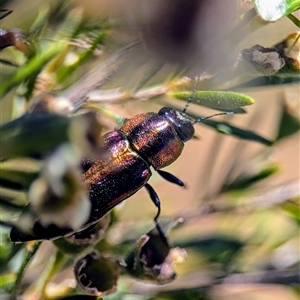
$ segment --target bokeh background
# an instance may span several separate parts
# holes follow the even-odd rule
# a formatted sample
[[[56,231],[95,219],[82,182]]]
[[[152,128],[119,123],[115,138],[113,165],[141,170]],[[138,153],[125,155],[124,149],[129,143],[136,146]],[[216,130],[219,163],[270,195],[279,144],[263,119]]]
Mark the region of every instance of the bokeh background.
[[[169,233],[170,245],[184,248],[188,252],[185,261],[176,267],[177,277],[172,283],[162,286],[122,276],[119,280],[117,293],[103,299],[165,299],[282,300],[296,300],[299,296],[299,227],[300,213],[299,206],[300,144],[299,129],[286,135],[271,146],[222,134],[202,124],[196,124],[196,138],[187,143],[180,158],[166,170],[177,176],[187,184],[187,189],[182,189],[165,181],[154,172],[150,182],[160,197],[162,204],[162,219],[181,219],[181,223]],[[73,87],[82,75],[109,56],[115,50],[138,38],[142,37],[146,44],[142,52],[134,53],[122,68],[102,89],[112,89],[120,87],[125,91],[133,89],[141,77],[153,66],[163,61],[165,65],[148,81],[147,86],[160,85],[178,65],[184,66],[185,76],[194,76],[204,73],[218,75],[221,81],[232,86],[231,80],[224,80],[241,50],[259,44],[265,47],[271,47],[299,29],[287,17],[252,30],[246,28],[241,36],[237,37],[236,43],[227,43],[229,26],[242,11],[238,3],[243,2],[244,10],[252,5],[246,1],[213,1],[207,6],[207,1],[166,1],[106,1],[102,0],[68,1],[2,1],[0,6],[12,9],[14,13],[0,21],[1,28],[22,28],[25,33],[29,31],[39,11],[48,6],[53,7],[66,5],[83,8],[84,20],[102,21],[109,19],[113,24],[103,46],[100,47],[99,54],[88,61],[71,78]],[[240,128],[255,132],[269,140],[275,141],[281,131],[288,130],[290,119],[299,126],[299,82],[281,83],[272,84],[232,85],[234,90],[252,97],[256,101],[253,105],[246,108],[247,114],[217,117]],[[116,221],[110,227],[106,239],[112,249],[118,247],[122,250],[124,241],[134,240],[152,227],[152,219],[156,212],[146,192],[143,188],[114,211]],[[116,104],[106,103],[105,107],[114,113],[128,118],[142,112],[157,111],[166,103],[182,109],[185,103],[164,96],[146,101],[128,101]],[[47,263],[46,259],[56,249],[51,242],[45,241],[25,274],[26,285],[35,281]],[[24,101],[16,102],[14,88],[1,100],[1,124],[21,114],[22,109],[15,109],[17,104],[24,108]],[[74,281],[71,264],[56,274],[48,285],[48,295],[60,285]],[[193,114],[208,115],[214,111],[192,104],[189,109]],[[3,49],[1,57],[19,59],[19,54],[12,49]],[[0,66],[1,81],[9,77],[14,70],[6,66]],[[21,253],[10,264],[10,270],[16,270],[21,260]],[[104,117],[107,130],[112,130],[118,125]],[[36,299],[29,289],[21,299]],[[271,170],[269,176],[260,176],[264,170]],[[217,89],[219,84],[211,83],[209,89]],[[244,178],[246,182],[244,186],[238,181]],[[7,234],[7,229],[2,228],[2,235]],[[233,182],[241,185],[232,189]]]

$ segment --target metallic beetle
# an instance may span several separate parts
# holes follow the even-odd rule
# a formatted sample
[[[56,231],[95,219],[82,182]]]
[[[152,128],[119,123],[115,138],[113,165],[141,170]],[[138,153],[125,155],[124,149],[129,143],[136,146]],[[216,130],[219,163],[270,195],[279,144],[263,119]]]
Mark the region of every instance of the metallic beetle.
[[[89,197],[92,204],[91,213],[89,219],[82,228],[94,227],[96,223],[114,207],[118,204],[131,196],[143,187],[145,187],[149,194],[151,199],[158,209],[155,219],[155,223],[160,213],[160,200],[153,188],[147,183],[152,174],[150,169],[150,165],[165,179],[170,182],[180,186],[184,186],[183,182],[173,175],[160,169],[172,164],[181,154],[185,142],[193,138],[194,134],[194,123],[195,123],[207,118],[202,118],[195,121],[189,117],[184,113],[185,109],[181,112],[169,107],[164,107],[157,113],[143,113],[126,120],[121,128],[108,133],[104,137],[104,142],[102,148],[99,152],[103,154],[93,161],[89,160],[82,160],[81,167],[84,172],[82,176],[84,181],[89,188]],[[33,225],[31,233],[26,233],[19,231],[16,227],[12,228],[11,235],[12,242],[23,242],[34,240],[52,239],[72,234],[71,228],[60,228],[53,224],[47,227],[43,227],[37,219]]]

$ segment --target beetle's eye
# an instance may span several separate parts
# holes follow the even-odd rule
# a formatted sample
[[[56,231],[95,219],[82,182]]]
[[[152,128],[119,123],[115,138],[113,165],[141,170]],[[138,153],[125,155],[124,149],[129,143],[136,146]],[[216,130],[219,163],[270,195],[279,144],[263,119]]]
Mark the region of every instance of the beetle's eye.
[[[193,138],[195,131],[193,126],[192,123],[188,122],[183,122],[178,126],[176,127],[176,131],[180,139],[184,142],[185,142]]]
[[[194,128],[192,123],[190,119],[184,114],[183,113],[169,107],[164,107],[157,113],[162,116],[163,116],[171,122],[179,138],[184,142],[185,142],[191,139],[194,135]]]

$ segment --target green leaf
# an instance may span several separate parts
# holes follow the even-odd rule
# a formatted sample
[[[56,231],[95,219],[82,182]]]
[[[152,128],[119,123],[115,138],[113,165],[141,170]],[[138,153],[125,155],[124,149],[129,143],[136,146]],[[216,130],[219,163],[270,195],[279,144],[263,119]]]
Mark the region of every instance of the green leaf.
[[[68,139],[68,128],[70,120],[69,118],[63,116],[46,113],[41,113],[39,114],[26,114],[17,119],[0,126],[0,147],[1,159],[6,158],[4,159],[19,157],[32,156],[44,154],[52,150],[57,146]]]
[[[200,239],[199,240],[195,239],[178,244],[178,246],[182,248],[193,249],[200,251],[203,256],[210,262],[218,262],[223,264],[227,263],[236,257],[237,253],[241,250],[243,246],[242,242],[234,238],[229,236],[218,235],[212,236],[214,235],[208,237]]]
[[[29,78],[36,76],[45,65],[48,62],[59,53],[63,51],[68,45],[64,41],[60,41],[51,46],[49,46],[47,50],[31,58],[26,65],[20,67],[16,73],[6,80],[2,81],[0,85],[0,98],[8,92],[12,88],[18,85]]]
[[[39,162],[29,159],[17,159],[1,162],[0,163],[0,185],[7,188],[18,189],[25,190],[23,189],[28,189],[32,182],[37,176],[40,168]]]
[[[24,248],[24,244],[14,244],[9,240],[9,236],[7,233],[7,237],[1,237],[2,242],[4,239],[5,243],[0,243],[0,271],[1,273],[8,272],[10,268],[10,264],[9,263],[12,258]],[[0,287],[3,287],[4,281],[2,277],[0,277]],[[14,275],[14,279],[15,281],[15,277]]]
[[[253,131],[242,129],[225,122],[219,122],[212,120],[204,120],[203,123],[211,127],[216,128],[219,132],[235,136],[242,139],[258,142],[260,143],[268,146],[272,146],[274,142],[265,138],[258,134]]]
[[[56,300],[94,300],[92,299],[97,300],[101,300],[102,298],[97,296],[85,295],[68,295],[70,296],[65,296],[53,299]]]
[[[10,198],[4,195],[2,195],[3,190],[0,189],[0,205],[1,209],[12,212],[16,212],[21,213],[24,209],[24,205],[26,204],[25,202],[23,206],[20,202],[20,205],[14,198]],[[3,221],[2,219],[0,220],[4,222],[2,222],[1,225],[5,225],[6,223],[7,227],[11,223],[7,224],[4,219]],[[15,203],[16,201],[17,203]]]
[[[244,175],[246,176],[241,175],[234,181],[232,183],[226,184],[223,186],[221,192],[224,192],[236,190],[242,190],[250,187],[254,184],[275,174],[279,172],[281,168],[277,165],[272,164],[265,167],[254,175]]]
[[[7,273],[0,276],[0,294],[4,297],[5,297],[5,291],[9,291],[13,285],[14,281],[15,283],[16,275],[14,273],[10,272],[11,273]]]
[[[178,300],[187,299],[189,300],[194,299],[202,300],[206,300],[210,299],[206,297],[206,294],[205,289],[202,289],[198,287],[192,287],[190,286],[186,288],[176,288],[176,286],[172,289],[168,289],[170,290],[160,292],[154,296],[150,297],[152,298],[147,298],[150,300],[154,300],[158,299],[163,300]],[[140,298],[137,299],[137,300],[141,299]],[[144,299],[145,298],[141,298],[142,299]]]
[[[200,122],[206,125],[215,129],[221,133],[222,133],[230,135],[243,139],[251,141],[254,141],[268,146],[272,146],[274,142],[265,138],[258,134],[253,131],[248,130],[239,128],[239,127],[234,126],[226,122],[222,122],[209,119]],[[200,116],[196,116],[192,114],[188,114],[195,119],[201,118]]]
[[[97,35],[93,40],[90,48],[85,51],[81,52],[83,53],[78,54],[78,60],[73,64],[64,66],[64,65],[60,67],[61,68],[57,70],[56,79],[58,83],[62,83],[68,79],[69,77],[73,75],[76,70],[80,67],[92,56],[95,49],[101,44],[103,44],[105,39],[108,34],[108,32],[104,31],[99,31]]]
[[[269,86],[286,84],[295,83],[299,83],[300,81],[300,76],[294,76],[286,77],[288,76],[281,77],[274,75],[275,76],[270,76],[260,77],[250,80],[239,85],[234,86],[233,88],[243,88],[262,87]]]
[[[300,211],[299,202],[297,203],[291,201],[283,203],[282,208],[289,216],[296,221],[299,226],[300,224]]]
[[[300,28],[300,20],[292,14],[289,14],[287,17],[299,28]]]
[[[203,106],[214,109],[223,110],[227,111],[237,109],[244,106],[252,105],[255,101],[250,97],[239,93],[228,91],[196,91],[195,93],[191,92],[185,92],[172,92],[166,93],[170,96],[177,99],[182,100],[186,102],[190,97],[193,97],[192,102],[195,104]]]
[[[279,123],[278,132],[276,139],[276,141],[278,141],[284,138],[288,137],[293,134],[300,130],[300,123],[298,118],[297,118],[289,112],[289,109],[284,104],[282,111],[281,118]]]
[[[253,4],[259,16],[266,21],[273,22],[278,20],[279,19],[292,13],[300,7],[300,1],[298,0],[275,0],[271,1],[265,0],[252,0]]]
[[[16,299],[16,296],[21,284],[21,282],[23,278],[23,276],[30,262],[33,258],[35,254],[39,248],[41,244],[41,242],[35,242],[27,251],[24,256],[22,262],[21,266],[18,271],[16,279],[14,283],[14,285],[11,292],[11,299]]]

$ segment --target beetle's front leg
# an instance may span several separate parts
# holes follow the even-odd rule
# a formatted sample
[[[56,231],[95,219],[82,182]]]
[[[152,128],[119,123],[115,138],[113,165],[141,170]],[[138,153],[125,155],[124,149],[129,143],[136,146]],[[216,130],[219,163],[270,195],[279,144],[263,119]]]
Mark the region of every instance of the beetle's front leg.
[[[164,239],[167,243],[167,239],[161,227],[158,222],[158,219],[160,215],[161,210],[161,206],[159,197],[155,191],[152,187],[152,186],[147,183],[146,182],[145,186],[144,186],[149,194],[152,201],[156,207],[157,207],[158,211],[155,217],[154,216],[154,220],[156,227],[156,228],[160,235],[162,239]]]
[[[172,174],[168,172],[160,170],[157,170],[158,174],[166,180],[172,183],[182,187],[186,188],[186,185],[178,178]]]

